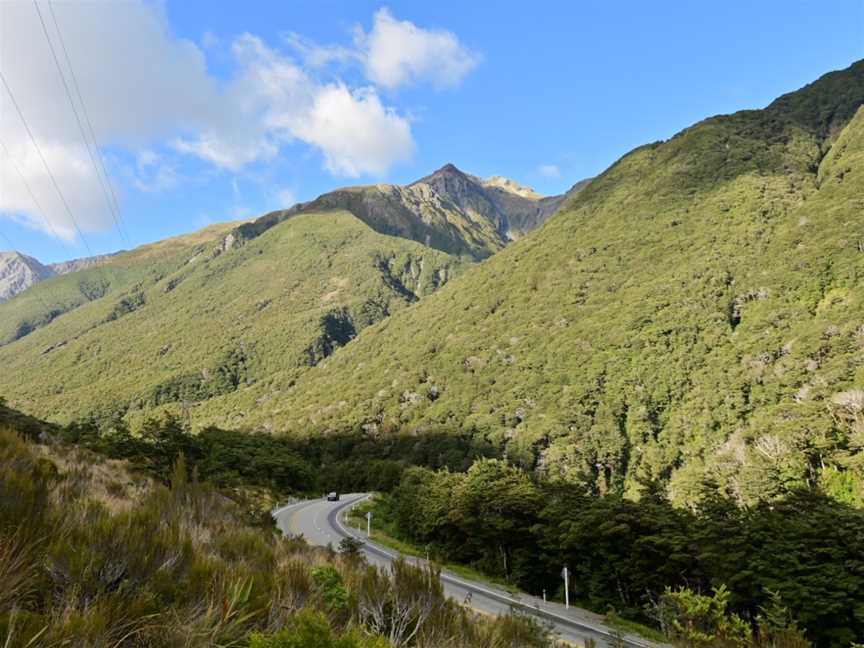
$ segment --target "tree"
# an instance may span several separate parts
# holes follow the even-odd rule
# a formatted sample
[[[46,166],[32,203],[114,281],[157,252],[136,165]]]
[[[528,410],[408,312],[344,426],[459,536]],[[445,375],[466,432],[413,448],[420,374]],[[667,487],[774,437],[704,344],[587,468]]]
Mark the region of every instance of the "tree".
[[[664,633],[671,640],[677,644],[691,648],[706,646],[727,646],[737,648],[742,648],[750,642],[751,630],[747,623],[734,613],[730,614],[727,610],[729,592],[722,586],[714,590],[712,597],[704,596],[684,587],[674,590],[667,588],[655,607],[654,612]]]
[[[452,494],[449,518],[465,535],[466,549],[474,554],[492,571],[510,578],[517,567],[513,562],[514,551],[521,545],[530,545],[530,536],[525,532],[534,524],[541,503],[538,490],[526,472],[502,460],[482,459],[473,464],[463,479],[458,481]]]

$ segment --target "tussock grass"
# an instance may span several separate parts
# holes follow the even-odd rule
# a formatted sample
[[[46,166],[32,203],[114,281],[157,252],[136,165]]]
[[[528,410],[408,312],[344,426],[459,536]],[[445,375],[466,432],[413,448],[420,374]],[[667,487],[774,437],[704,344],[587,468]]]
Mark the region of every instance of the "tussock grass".
[[[100,460],[99,455],[58,445],[36,446],[5,425],[0,430],[0,644],[7,648],[78,646],[90,648],[191,648],[247,646],[274,648],[337,648],[553,646],[547,632],[526,618],[477,618],[444,597],[435,576],[402,563],[385,572],[328,548],[312,548],[299,539],[280,537],[272,527],[255,527],[243,507],[197,480],[180,454],[170,478],[170,487],[132,472],[124,462]]]

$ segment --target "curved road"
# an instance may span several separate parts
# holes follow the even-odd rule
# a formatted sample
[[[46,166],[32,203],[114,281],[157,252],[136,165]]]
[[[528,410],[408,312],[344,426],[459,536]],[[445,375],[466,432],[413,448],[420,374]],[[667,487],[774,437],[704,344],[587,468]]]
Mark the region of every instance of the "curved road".
[[[615,646],[613,633],[603,624],[601,615],[577,608],[565,609],[563,605],[522,594],[515,595],[485,583],[469,581],[450,572],[441,571],[441,579],[446,595],[481,612],[489,614],[505,614],[513,607],[519,608],[551,626],[561,639],[574,644],[584,644],[586,639],[592,639],[600,646]],[[370,564],[386,567],[399,557],[398,553],[367,540],[364,533],[347,527],[340,518],[347,508],[367,498],[368,494],[350,494],[342,496],[342,501],[308,500],[281,507],[273,512],[278,527],[285,535],[303,535],[309,543],[324,546],[331,544],[335,547],[344,537],[353,536],[364,541],[363,550]],[[626,633],[622,638],[623,645],[634,648],[658,648],[663,645]],[[426,561],[405,557],[410,561],[420,564]]]

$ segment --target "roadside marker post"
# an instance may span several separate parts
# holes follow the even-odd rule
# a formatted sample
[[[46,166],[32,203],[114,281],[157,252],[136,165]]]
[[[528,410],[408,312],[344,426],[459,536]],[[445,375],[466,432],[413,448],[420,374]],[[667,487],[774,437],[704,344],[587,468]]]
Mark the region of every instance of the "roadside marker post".
[[[562,571],[562,575],[564,580],[565,605],[565,609],[569,609],[569,575],[568,568],[565,566]]]
[[[368,511],[366,515],[367,521],[367,537],[371,537],[371,528],[372,512]]]

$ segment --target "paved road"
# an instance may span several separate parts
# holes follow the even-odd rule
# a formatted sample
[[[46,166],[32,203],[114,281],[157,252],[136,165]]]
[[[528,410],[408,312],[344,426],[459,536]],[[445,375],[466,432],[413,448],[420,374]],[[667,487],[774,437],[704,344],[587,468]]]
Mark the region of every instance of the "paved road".
[[[550,623],[562,640],[581,645],[589,638],[597,642],[598,646],[614,646],[612,632],[603,624],[601,616],[578,608],[565,609],[563,605],[524,595],[515,595],[487,584],[470,581],[446,571],[442,571],[441,578],[446,595],[483,613],[505,614],[513,607],[517,607],[535,616],[545,623]],[[348,507],[366,498],[366,494],[343,495],[341,502],[328,502],[322,499],[298,502],[275,510],[273,514],[279,528],[285,535],[303,535],[309,543],[324,546],[331,544],[335,547],[345,537],[351,535],[359,538],[365,542],[363,549],[368,561],[373,564],[385,567],[398,557],[394,551],[368,541],[364,534],[349,528],[342,521],[342,515]],[[623,637],[624,645],[633,648],[658,648],[662,645],[628,634]],[[424,563],[420,559],[408,558],[412,562]]]

